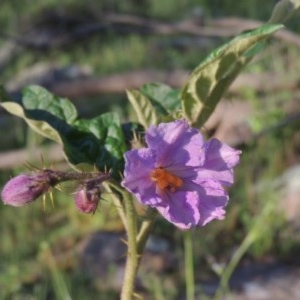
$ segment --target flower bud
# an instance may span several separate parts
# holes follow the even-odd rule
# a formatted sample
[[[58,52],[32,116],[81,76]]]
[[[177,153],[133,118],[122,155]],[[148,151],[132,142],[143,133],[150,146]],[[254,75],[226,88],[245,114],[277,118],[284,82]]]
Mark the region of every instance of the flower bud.
[[[101,196],[101,192],[99,187],[95,187],[91,189],[87,189],[87,187],[81,187],[76,193],[74,198],[75,200],[75,205],[78,211],[82,212],[83,213],[93,213],[96,211]]]
[[[29,203],[33,201],[43,194],[47,192],[53,184],[51,173],[42,171],[35,174],[28,175],[24,174],[19,175],[13,178],[7,182],[2,191],[1,196],[3,202],[8,205],[15,206],[22,206]]]
[[[96,177],[87,180],[83,182],[75,194],[74,201],[75,199],[75,205],[78,211],[82,212],[83,213],[94,213],[96,210],[98,206],[101,196],[101,183],[106,180],[110,177],[110,173],[99,173]]]

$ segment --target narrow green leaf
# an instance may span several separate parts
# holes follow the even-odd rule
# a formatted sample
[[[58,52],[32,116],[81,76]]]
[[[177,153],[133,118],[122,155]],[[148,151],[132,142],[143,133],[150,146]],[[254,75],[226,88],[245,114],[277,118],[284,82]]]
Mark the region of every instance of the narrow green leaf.
[[[158,116],[151,102],[144,94],[137,90],[127,90],[127,96],[134,110],[135,110],[138,122],[145,128],[148,128],[150,125],[159,123],[158,122]]]
[[[217,49],[202,62],[192,73],[182,91],[181,98],[184,116],[196,127],[201,127],[209,117],[220,100],[230,85],[246,65],[250,62],[252,55],[256,54],[258,50],[266,39],[276,31],[282,28],[282,25],[274,25],[268,24],[251,31],[245,32],[235,38],[226,44]]]

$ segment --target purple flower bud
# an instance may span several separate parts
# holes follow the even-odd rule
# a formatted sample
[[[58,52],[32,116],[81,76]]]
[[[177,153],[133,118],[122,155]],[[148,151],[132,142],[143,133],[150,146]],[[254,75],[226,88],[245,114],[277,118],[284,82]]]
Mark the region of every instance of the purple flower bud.
[[[96,210],[98,206],[101,196],[101,183],[106,180],[110,177],[110,173],[99,173],[95,178],[89,179],[83,182],[83,183],[79,188],[75,194],[74,201],[75,199],[75,205],[78,211],[82,212],[83,213],[94,213]]]
[[[77,191],[74,198],[75,200],[75,205],[78,211],[82,212],[83,213],[93,213],[96,211],[101,196],[101,192],[99,187],[95,187],[91,189],[87,189],[86,187],[83,187]]]
[[[46,193],[53,184],[51,175],[48,171],[46,172],[42,171],[35,174],[28,175],[24,174],[19,175],[13,178],[7,182],[2,191],[1,196],[3,202],[8,205],[15,206],[22,206],[29,203],[33,201],[43,194]]]

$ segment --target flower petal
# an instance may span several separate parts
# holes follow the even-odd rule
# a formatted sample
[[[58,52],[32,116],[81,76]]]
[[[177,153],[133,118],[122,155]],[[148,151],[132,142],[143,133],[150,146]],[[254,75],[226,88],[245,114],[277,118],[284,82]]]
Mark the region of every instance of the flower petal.
[[[205,151],[205,159],[204,163],[201,167],[198,172],[197,181],[209,180],[209,179],[221,181],[220,182],[225,185],[229,185],[232,184],[234,180],[233,173],[233,167],[238,164],[241,152],[240,150],[236,150],[225,144],[216,139],[212,139],[205,143],[204,147]]]
[[[155,151],[157,156],[157,165],[165,167],[178,165],[193,166],[197,166],[202,163],[204,158],[200,152],[204,142],[202,135],[197,129],[190,128],[187,122],[183,119],[168,123],[162,123],[157,126],[151,126],[146,133],[146,141],[149,147]]]
[[[192,192],[178,191],[175,193],[166,193],[164,199],[164,206],[157,206],[158,211],[162,214],[162,216],[175,225],[179,228],[184,229],[188,229],[192,227],[197,225],[200,219],[200,216],[198,208],[199,203],[199,198],[198,193],[193,191]]]
[[[156,187],[154,183],[150,178],[150,174],[154,168],[155,160],[155,153],[151,149],[144,148],[136,150],[132,150],[125,153],[125,164],[124,179],[122,182],[122,186],[126,188],[129,191],[135,194],[138,200],[142,203],[148,205],[154,205],[161,202],[162,200],[159,195],[156,194]]]
[[[232,168],[236,166],[238,164],[241,151],[233,148],[215,138],[212,138],[204,144],[206,156],[205,161],[205,166],[212,169],[217,170],[222,170]]]
[[[150,173],[154,168],[155,160],[155,156],[154,152],[150,149],[143,148],[136,150],[132,150],[126,153],[125,154],[125,168],[124,173],[125,177],[122,183],[122,185],[131,190],[134,190],[139,184],[146,185],[150,185]]]
[[[219,219],[220,220],[224,218],[225,212],[224,208],[227,204],[229,198],[227,193],[221,185],[220,183],[212,181],[207,182],[202,182],[201,186],[199,185],[197,190],[200,199],[198,207],[200,214],[200,220],[198,224],[199,226],[203,226],[215,219]]]

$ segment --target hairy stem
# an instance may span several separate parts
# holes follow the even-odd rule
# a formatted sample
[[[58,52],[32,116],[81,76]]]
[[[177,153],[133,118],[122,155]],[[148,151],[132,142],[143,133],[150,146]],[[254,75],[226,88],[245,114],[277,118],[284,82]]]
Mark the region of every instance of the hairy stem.
[[[109,183],[103,182],[103,185],[106,191],[110,193],[112,198],[113,203],[119,215],[124,226],[126,233],[127,231],[127,222],[124,205],[123,201],[121,201],[121,200],[112,189],[113,188],[118,191],[118,192],[123,193],[123,191],[117,184],[110,181]]]
[[[121,300],[128,300],[133,298],[134,292],[134,285],[137,273],[146,243],[147,240],[153,228],[157,211],[149,207],[137,235],[136,218],[136,211],[134,207],[133,200],[132,198],[126,197],[124,199],[126,210],[126,215],[128,227],[127,226],[128,244],[128,249],[124,280],[123,285],[121,296]]]
[[[128,244],[127,257],[125,269],[124,279],[121,294],[121,300],[129,300],[133,299],[134,290],[135,286],[135,280],[138,268],[139,262],[139,258],[137,250],[137,244],[136,240],[137,234],[136,211],[133,203],[133,199],[129,194],[124,194],[124,201],[126,214],[127,226],[127,239]]]
[[[141,256],[148,238],[153,228],[157,214],[157,210],[156,210],[152,208],[148,208],[145,216],[140,228],[139,232],[137,236],[137,241],[138,253],[141,259]]]

